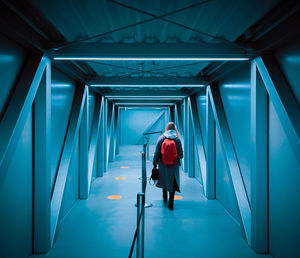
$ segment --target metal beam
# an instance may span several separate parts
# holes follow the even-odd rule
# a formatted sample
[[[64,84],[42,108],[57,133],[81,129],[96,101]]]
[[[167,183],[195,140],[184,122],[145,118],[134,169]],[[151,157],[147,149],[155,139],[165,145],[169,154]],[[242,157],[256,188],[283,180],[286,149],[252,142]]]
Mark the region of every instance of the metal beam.
[[[108,157],[107,159],[108,153],[107,139],[108,127],[108,114],[109,110],[108,107],[108,103],[107,98],[104,98],[104,106],[103,123],[103,131],[104,129],[103,135],[104,133],[103,144],[102,142],[104,150],[103,154],[104,164],[104,172],[106,172],[108,168],[108,161],[107,163]]]
[[[268,98],[266,89],[257,71],[256,64],[254,60],[251,65],[251,246],[256,253],[268,253]]]
[[[145,89],[146,90],[135,91],[135,93],[124,91],[113,90],[109,92],[104,92],[104,96],[108,98],[125,97],[131,98],[140,97],[159,97],[163,98],[167,97],[174,98],[172,97],[179,98],[184,98],[188,96],[189,95],[180,90],[179,89],[175,91],[174,90],[158,89],[149,92],[149,90]],[[90,89],[96,90],[97,92],[101,94],[98,90],[102,88],[92,87]]]
[[[101,100],[100,119],[100,128],[97,146],[98,162],[97,171],[97,175],[98,177],[102,177],[104,173],[105,150],[104,140],[105,138],[104,129],[105,125],[104,121],[105,115],[104,116],[105,108],[105,99],[102,95]]]
[[[174,105],[174,101],[175,103],[176,101],[168,99],[167,100],[161,99],[155,99],[157,100],[151,99],[149,100],[145,99],[139,100],[141,99],[124,99],[126,100],[121,99],[120,100],[112,101],[113,103],[124,104],[144,104],[148,103],[153,104],[169,104]]]
[[[184,167],[184,172],[186,172],[187,173],[189,169],[189,165],[188,156],[189,156],[188,141],[189,141],[188,136],[189,135],[188,132],[188,100],[187,97],[184,101],[184,111],[183,118],[184,136],[184,164],[183,169]]]
[[[66,181],[72,156],[78,135],[84,106],[86,104],[87,86],[82,87],[78,87],[72,107],[71,114],[68,127],[61,158],[58,170],[53,192],[51,202],[51,243],[54,244],[55,235],[58,223],[65,186]]]
[[[118,128],[117,129],[118,124],[119,108],[118,106],[115,106],[115,109],[114,124],[113,141],[112,157],[112,161],[115,161],[116,151],[117,140]]]
[[[154,104],[150,103],[125,103],[127,104],[119,103],[115,103],[117,106],[122,107],[134,107],[143,108],[147,107],[162,108],[167,108],[171,106],[172,105],[174,104],[158,103]]]
[[[112,103],[107,101],[107,108],[106,125],[107,129],[106,130],[106,135],[105,139],[106,143],[106,165],[105,163],[106,170],[104,171],[107,171],[109,163],[109,158],[110,140],[111,125],[112,111]]]
[[[31,110],[32,104],[39,86],[42,77],[47,64],[49,63],[49,59],[40,55],[36,55],[29,57],[24,69],[19,79],[11,99],[3,116],[0,126],[0,190],[7,175],[8,168],[18,141],[25,123],[28,115]]]
[[[95,35],[91,36],[68,43],[61,46],[56,49],[59,49],[64,48],[69,46],[72,45],[77,44],[80,42],[88,41],[89,40],[99,38],[105,36],[109,34],[115,33],[119,31],[127,29],[143,24],[153,21],[159,18],[161,18],[172,15],[173,14],[178,13],[205,3],[211,0],[204,0],[203,2],[199,2],[179,9],[174,10],[170,12],[166,13],[163,14],[153,18],[147,19],[131,24],[127,25],[108,31]]]
[[[182,59],[198,61],[210,61],[233,60],[238,59],[247,60],[249,58],[241,48],[224,43],[191,43],[187,44],[175,43],[170,44],[166,43],[147,44],[135,43],[108,43],[91,42],[87,43],[79,43],[49,54],[56,60],[89,60],[93,61],[97,60],[101,61],[106,60],[119,60],[135,58],[150,59],[156,59],[169,58],[173,60],[182,60]]]
[[[46,253],[50,250],[51,244],[50,238],[51,214],[50,206],[51,192],[50,182],[51,158],[51,139],[51,65],[49,60],[46,65],[46,68],[39,86],[39,88],[36,94],[33,107],[34,121],[34,206],[33,213],[34,211],[33,240],[33,254],[42,254]]]
[[[183,126],[183,117],[181,107],[181,103],[176,103],[175,106],[176,104],[176,108],[178,116],[178,126],[180,131],[184,134],[183,129],[184,131]]]
[[[89,85],[93,87],[150,87],[158,87],[160,88],[169,86],[176,87],[203,87],[206,83],[198,78],[188,77],[99,77],[89,82]]]
[[[194,145],[195,141],[195,136],[193,132],[192,117],[192,116],[189,110],[189,100],[187,97],[187,111],[186,109],[187,115],[187,132],[185,136],[185,140],[187,141],[188,153],[187,159],[188,161],[188,176],[190,177],[194,177],[195,173],[195,159],[194,157],[195,153],[195,149]]]
[[[87,197],[85,198],[88,198],[90,192],[92,177],[93,170],[95,162],[95,156],[97,145],[99,135],[101,120],[101,116],[103,107],[103,103],[101,101],[101,97],[98,96],[96,99],[94,115],[92,127],[90,140],[89,144],[88,159],[89,163],[88,174]]]
[[[87,82],[88,76],[80,69],[73,63],[68,61],[66,62],[59,62],[54,60],[53,62],[52,60],[52,66],[53,66],[67,75],[72,78],[74,78],[81,82],[82,83],[86,84]]]
[[[114,101],[122,101],[126,100],[137,101],[166,101],[164,100],[173,101],[178,101],[183,100],[184,97],[167,97],[169,96],[163,97],[144,97],[126,97],[121,96],[117,97],[108,97],[109,100]]]
[[[291,146],[294,152],[299,165],[300,163],[300,109],[295,96],[293,94],[276,60],[272,56],[268,55],[268,56],[257,57],[254,61],[264,83],[269,95],[270,99],[271,99],[280,121],[284,129]]]
[[[79,172],[79,197],[80,199],[84,199],[88,198],[88,182],[89,160],[89,154],[88,156],[89,150],[89,104],[88,102],[89,92],[87,87],[87,93],[85,96],[85,105],[83,106],[81,122],[79,132],[79,163],[80,167]]]
[[[215,85],[208,87],[208,94],[211,102],[217,129],[219,134],[222,148],[225,159],[225,163],[229,176],[231,183],[232,183],[239,210],[241,216],[241,220],[242,228],[245,234],[247,242],[251,245],[251,214],[250,205],[245,187],[243,181],[238,161],[231,136],[225,113],[222,102],[218,87]]]
[[[188,98],[189,107],[190,111],[191,119],[193,130],[194,139],[194,143],[196,147],[198,158],[200,163],[201,177],[202,175],[203,191],[205,196],[207,196],[207,182],[206,173],[207,175],[206,168],[206,155],[204,147],[204,143],[200,125],[199,115],[198,113],[196,101],[195,96],[193,95]]]
[[[215,139],[216,135],[215,128],[216,126],[213,112],[212,108],[212,104],[209,95],[208,87],[207,89],[206,98],[207,103],[206,110],[206,174],[206,191],[207,189],[206,195],[207,199],[212,200],[216,198],[216,154]]]
[[[115,104],[112,104],[112,108],[111,109],[112,111],[110,124],[109,139],[109,153],[108,151],[109,158],[109,162],[113,162],[114,161],[113,157],[114,159],[113,151],[114,153],[114,146],[115,128],[115,114],[116,116],[115,109]]]
[[[121,121],[121,112],[120,107],[116,107],[118,108],[118,113],[117,126],[117,130],[116,135],[117,133],[116,137],[117,135],[116,150],[116,155],[120,154],[119,153],[120,143],[120,131],[121,123],[120,125]]]

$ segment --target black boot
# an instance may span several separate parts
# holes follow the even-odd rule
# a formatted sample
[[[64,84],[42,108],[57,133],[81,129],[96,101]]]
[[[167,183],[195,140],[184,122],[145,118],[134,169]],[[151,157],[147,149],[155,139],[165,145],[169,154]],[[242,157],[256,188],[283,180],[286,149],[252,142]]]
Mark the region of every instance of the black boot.
[[[170,192],[169,195],[169,200],[168,207],[171,211],[172,209],[173,211],[174,199],[175,192]]]
[[[163,198],[166,203],[168,198],[167,191],[166,189],[163,189]]]

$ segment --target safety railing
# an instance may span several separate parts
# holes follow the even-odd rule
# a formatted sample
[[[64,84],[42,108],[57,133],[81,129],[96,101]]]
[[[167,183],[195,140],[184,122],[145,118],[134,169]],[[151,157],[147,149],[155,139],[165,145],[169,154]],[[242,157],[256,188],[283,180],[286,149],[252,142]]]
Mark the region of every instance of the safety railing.
[[[130,251],[129,258],[131,258],[134,250],[135,243],[137,240],[136,249],[136,257],[139,258],[143,258],[144,256],[144,231],[145,219],[144,215],[145,207],[145,193],[138,193],[137,196],[137,225],[136,229],[132,243]]]
[[[162,131],[158,131],[154,132],[150,132],[146,133],[143,134],[144,138],[144,140],[147,142],[145,143],[144,141],[143,149],[143,150],[146,154],[147,161],[148,160],[150,160],[149,149],[149,137],[147,137],[147,135],[158,134],[162,134]]]
[[[145,201],[145,195],[147,183],[146,155],[148,160],[149,160],[149,137],[146,137],[146,135],[162,133],[162,131],[158,131],[156,132],[144,133],[143,135],[145,140],[143,146],[143,150],[141,154],[142,162],[142,192],[137,194],[137,201],[136,205],[137,209],[137,225],[132,243],[130,251],[129,258],[131,258],[134,250],[135,242],[136,244],[136,257],[139,258],[143,258],[144,256],[144,232],[145,216],[144,218],[145,208],[152,207],[152,204],[147,204]]]

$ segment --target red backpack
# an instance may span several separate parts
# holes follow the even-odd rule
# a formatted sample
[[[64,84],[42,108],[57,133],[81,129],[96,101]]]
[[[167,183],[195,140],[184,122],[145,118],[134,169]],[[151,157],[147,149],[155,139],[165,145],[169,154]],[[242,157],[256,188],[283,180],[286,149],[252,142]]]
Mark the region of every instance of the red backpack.
[[[172,165],[176,164],[177,160],[177,150],[175,141],[171,139],[165,138],[165,139],[162,144],[161,148],[162,160],[162,164],[165,165]]]

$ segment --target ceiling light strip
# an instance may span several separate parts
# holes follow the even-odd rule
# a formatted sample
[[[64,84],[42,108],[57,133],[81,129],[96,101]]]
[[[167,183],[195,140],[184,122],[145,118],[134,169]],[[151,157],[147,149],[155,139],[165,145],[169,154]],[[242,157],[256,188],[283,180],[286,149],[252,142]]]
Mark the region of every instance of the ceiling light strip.
[[[202,57],[198,57],[200,58],[194,57],[195,58],[188,57],[184,58],[184,57],[180,58],[174,57],[176,58],[168,57],[162,57],[158,58],[152,57],[143,57],[139,58],[131,57],[61,57],[58,56],[54,57],[54,60],[76,60],[81,61],[79,60],[86,61],[247,61],[250,59],[246,57],[223,57],[225,58],[219,57],[208,57],[210,58]]]
[[[196,85],[179,85],[181,84],[175,85],[155,85],[157,84],[151,85],[135,85],[117,84],[110,85],[108,84],[92,84],[89,86],[94,87],[180,87],[178,88],[185,87],[204,87],[206,86],[202,84]]]

